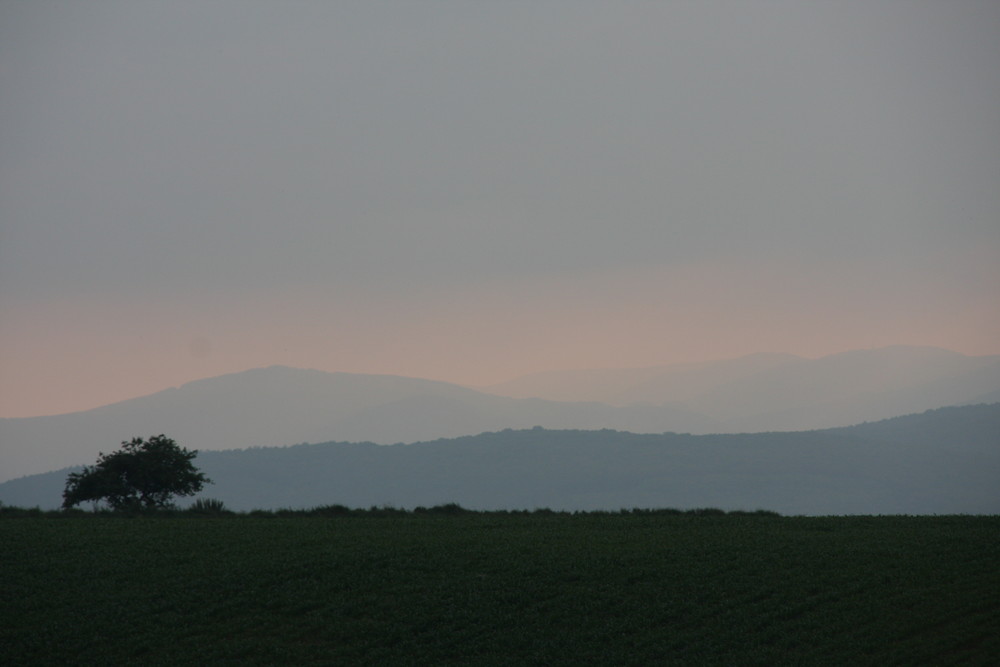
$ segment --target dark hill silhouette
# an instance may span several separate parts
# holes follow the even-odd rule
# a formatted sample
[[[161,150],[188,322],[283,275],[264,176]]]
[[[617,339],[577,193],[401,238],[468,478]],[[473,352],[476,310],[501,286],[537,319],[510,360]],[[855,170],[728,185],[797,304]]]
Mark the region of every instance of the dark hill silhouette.
[[[275,366],[201,380],[146,396],[79,413],[20,419],[0,419],[0,480],[94,461],[100,452],[116,448],[121,439],[165,433],[191,449],[214,450],[337,440],[387,444],[474,434],[485,431],[540,425],[551,428],[614,428],[645,432],[711,430],[712,420],[680,409],[645,406],[616,407],[599,404],[567,403],[493,396],[448,383],[395,376],[334,373]]]
[[[201,453],[196,462],[216,483],[201,495],[220,499],[233,509],[308,507],[337,503],[359,508],[382,504],[409,508],[455,502],[474,509],[531,509],[541,507],[571,510],[674,507],[679,508],[768,509],[787,514],[909,514],[1000,513],[1000,404],[946,408],[869,424],[820,431],[697,436],[678,434],[643,435],[617,431],[511,430],[405,445],[380,446],[370,443],[330,443]],[[57,507],[68,469],[0,483],[0,502],[28,506]]]
[[[1000,358],[970,357],[932,348],[895,347],[834,355],[813,361],[786,355],[755,355],[735,360],[638,371],[583,373],[562,378],[595,396],[605,379],[619,405],[594,402],[571,402],[492,395],[448,383],[394,376],[333,373],[276,366],[197,381],[147,396],[80,413],[24,419],[0,419],[0,480],[94,461],[99,452],[115,448],[122,439],[164,433],[200,451],[332,441],[368,441],[380,444],[421,441],[539,425],[549,429],[613,429],[638,433],[689,432],[694,434],[801,430],[841,426],[956,404],[966,404],[1000,392]]]

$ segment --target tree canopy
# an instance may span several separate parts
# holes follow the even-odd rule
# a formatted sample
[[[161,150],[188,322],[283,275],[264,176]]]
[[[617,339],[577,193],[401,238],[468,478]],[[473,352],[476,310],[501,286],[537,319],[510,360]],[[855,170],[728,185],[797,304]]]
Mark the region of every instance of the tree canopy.
[[[173,496],[190,496],[200,491],[210,480],[192,464],[198,450],[188,450],[177,445],[175,441],[162,434],[147,439],[137,438],[123,442],[119,450],[110,454],[100,453],[97,464],[69,474],[63,494],[63,508],[69,508],[87,501],[106,501],[113,509],[144,509],[168,507]]]

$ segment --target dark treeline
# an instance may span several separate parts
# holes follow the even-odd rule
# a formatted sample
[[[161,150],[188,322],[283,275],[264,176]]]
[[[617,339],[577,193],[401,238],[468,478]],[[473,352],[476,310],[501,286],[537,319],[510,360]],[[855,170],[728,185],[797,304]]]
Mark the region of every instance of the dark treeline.
[[[625,508],[615,511],[566,511],[543,508],[516,510],[474,510],[465,508],[455,502],[429,507],[416,507],[411,510],[389,506],[372,506],[368,508],[352,508],[338,504],[319,506],[306,509],[281,508],[277,509],[256,509],[248,511],[234,511],[227,509],[220,500],[198,500],[194,505],[186,508],[127,510],[114,510],[106,508],[87,510],[78,508],[55,510],[44,510],[38,507],[28,508],[0,504],[0,519],[39,517],[61,519],[71,518],[114,517],[126,518],[143,517],[173,518],[178,517],[327,517],[364,517],[368,518],[472,515],[485,516],[607,516],[611,515],[634,516],[664,515],[679,516],[781,516],[776,512],[762,509],[751,511],[738,510],[728,511],[717,508],[697,508],[684,510],[673,508]]]

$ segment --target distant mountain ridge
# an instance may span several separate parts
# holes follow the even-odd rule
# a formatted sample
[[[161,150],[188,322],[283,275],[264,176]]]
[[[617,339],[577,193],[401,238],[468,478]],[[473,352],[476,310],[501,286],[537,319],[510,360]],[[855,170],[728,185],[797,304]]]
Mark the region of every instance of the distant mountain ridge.
[[[608,400],[586,402],[496,395],[444,382],[394,376],[333,373],[276,366],[195,381],[177,388],[79,413],[21,419],[0,419],[0,480],[94,461],[99,452],[112,450],[129,437],[165,433],[186,446],[204,451],[337,440],[392,444],[540,426],[550,429],[611,429],[640,433],[684,432],[697,434],[816,429],[841,426],[945,406],[973,402],[1000,392],[1000,357],[969,357],[939,349],[894,347],[807,360],[789,355],[757,355],[717,362],[623,371],[588,371],[544,375],[551,389],[560,383],[576,388],[579,396]],[[532,393],[522,381],[520,393]]]
[[[672,508],[770,509],[786,514],[1000,514],[1000,404],[945,408],[851,427],[815,431],[694,436],[678,434],[643,435],[611,430],[510,430],[404,445],[338,442],[200,453],[195,463],[216,482],[201,494],[239,510],[311,507],[330,504],[364,507],[386,505],[409,508],[455,502],[472,509],[507,509],[614,510],[633,507]],[[0,483],[0,502],[23,506],[57,507],[69,469]]]
[[[785,354],[757,354],[730,360],[649,368],[551,372],[531,375],[482,389],[496,394],[522,398],[531,396],[553,400],[571,400],[577,396],[614,405],[645,404],[675,407],[710,417],[723,432],[828,428],[950,405],[978,402],[1000,393],[1000,356],[971,357],[940,348],[903,346],[845,352],[812,360]]]
[[[677,409],[614,406],[499,397],[443,382],[395,376],[334,373],[275,366],[195,381],[176,388],[82,412],[46,417],[0,420],[0,481],[70,465],[92,463],[100,452],[115,449],[120,441],[139,435],[166,433],[185,446],[202,450],[227,449],[337,440],[364,441],[387,444],[465,435],[506,428],[526,428],[538,425],[555,428],[619,428],[658,433],[679,426],[692,430],[709,429],[712,420]]]
[[[537,372],[498,384],[477,388],[484,392],[519,398],[544,398],[549,400],[602,402],[613,405],[636,403],[662,404],[684,400],[764,369],[807,360],[790,354],[758,353],[742,357],[718,361],[681,363],[655,367],[611,369],[587,369]]]

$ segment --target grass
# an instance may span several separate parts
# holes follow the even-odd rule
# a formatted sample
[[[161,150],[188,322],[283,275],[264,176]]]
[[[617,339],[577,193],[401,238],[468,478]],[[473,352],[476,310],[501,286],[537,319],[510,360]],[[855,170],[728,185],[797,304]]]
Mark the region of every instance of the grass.
[[[781,517],[765,514],[639,512],[617,514],[473,513],[449,506],[411,513],[389,510],[360,512],[334,507],[323,513],[138,516],[0,513],[0,663],[7,665],[78,664],[495,664],[991,664],[1000,653],[1000,517]]]

